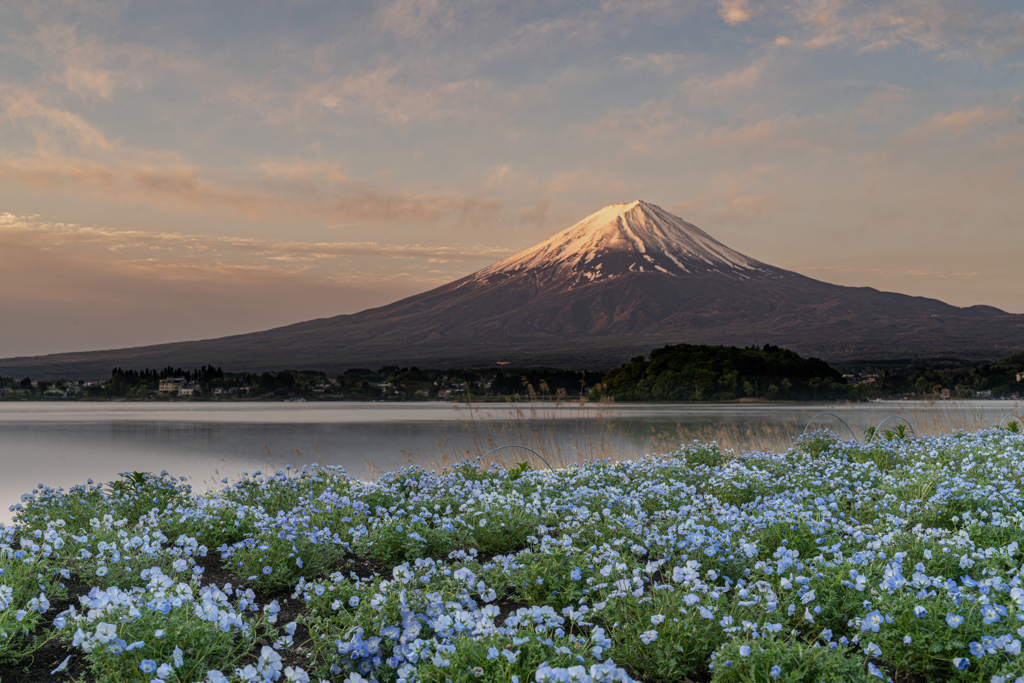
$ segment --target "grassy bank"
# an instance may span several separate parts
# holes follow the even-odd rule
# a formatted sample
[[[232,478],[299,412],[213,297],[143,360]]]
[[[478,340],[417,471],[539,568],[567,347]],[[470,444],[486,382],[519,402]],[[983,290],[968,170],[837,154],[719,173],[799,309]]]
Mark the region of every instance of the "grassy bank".
[[[26,495],[16,509],[16,525],[0,531],[0,675],[3,681],[258,681],[262,680],[401,681],[849,681],[1014,680],[1023,675],[1024,587],[1019,585],[1024,539],[1024,436],[992,428],[974,433],[887,440],[864,447],[818,433],[784,451],[726,452],[714,444],[692,444],[667,455],[626,462],[588,461],[552,472],[462,463],[439,473],[411,467],[363,484],[328,466],[247,475],[217,491],[197,495],[173,476],[132,474],[113,484],[86,484],[65,492],[43,488]]]

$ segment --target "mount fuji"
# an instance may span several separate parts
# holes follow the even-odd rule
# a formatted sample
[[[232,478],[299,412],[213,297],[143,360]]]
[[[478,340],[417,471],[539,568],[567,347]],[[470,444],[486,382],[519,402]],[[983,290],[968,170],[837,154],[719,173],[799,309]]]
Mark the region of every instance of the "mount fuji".
[[[515,366],[610,367],[664,344],[685,343],[744,345],[769,343],[833,361],[861,358],[945,356],[991,358],[1019,351],[1024,344],[1024,317],[986,306],[954,307],[938,300],[826,283],[755,260],[724,245],[695,226],[648,202],[610,205],[539,244],[456,281],[379,308],[231,337],[125,349],[0,360],[0,374],[77,377],[106,376],[112,366],[136,368],[212,364],[233,371],[258,371],[288,368],[334,371],[357,366],[416,365],[427,367],[480,367],[503,361]]]

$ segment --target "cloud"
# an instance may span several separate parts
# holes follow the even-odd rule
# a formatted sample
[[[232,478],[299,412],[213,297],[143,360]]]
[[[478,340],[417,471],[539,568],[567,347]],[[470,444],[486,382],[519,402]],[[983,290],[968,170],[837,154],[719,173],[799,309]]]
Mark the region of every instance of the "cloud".
[[[967,110],[961,110],[945,113],[938,113],[928,120],[908,128],[902,136],[906,140],[918,142],[928,140],[944,134],[950,134],[958,138],[963,136],[983,125],[1002,124],[1012,119],[1013,112],[1009,109],[1004,107],[991,108],[979,105]]]
[[[949,59],[987,60],[1021,54],[1024,49],[1024,12],[1014,11],[1004,13],[984,12],[984,4],[966,3],[955,0],[900,0],[884,3],[866,3],[847,0],[794,0],[769,14],[777,25],[788,29],[795,28],[801,37],[793,42],[813,50],[835,45],[849,44],[864,52],[884,50],[901,45],[911,45],[929,51],[934,51]]]
[[[41,64],[45,65],[56,80],[63,84],[68,90],[84,100],[95,98],[109,101],[118,89],[139,91],[151,86],[160,76],[173,75],[183,79],[210,75],[210,69],[196,58],[172,54],[158,48],[128,43],[103,43],[94,35],[82,35],[76,26],[57,23],[40,26],[34,36],[38,49],[27,49],[28,54],[35,56]]]
[[[413,36],[429,29],[451,31],[455,20],[455,5],[441,0],[387,0],[378,3],[375,20],[381,29],[403,36]]]
[[[642,154],[650,151],[654,145],[667,138],[677,135],[684,122],[666,102],[655,102],[651,101],[629,109],[609,108],[601,118],[580,128],[579,133],[583,138],[596,141],[616,140],[632,153]]]
[[[749,5],[749,0],[719,0],[720,9],[719,13],[727,25],[737,25],[748,21],[752,15]]]
[[[398,67],[382,67],[374,70],[354,73],[339,79],[332,79],[307,86],[307,98],[336,113],[345,114],[354,110],[367,109],[390,123],[406,123],[414,119],[433,119],[468,115],[478,102],[493,91],[493,84],[481,79],[466,79],[446,82],[434,80],[410,84],[402,75]]]
[[[140,250],[145,252],[178,250],[208,259],[215,256],[237,258],[247,256],[290,262],[351,256],[365,256],[395,259],[438,259],[446,261],[463,261],[498,260],[511,254],[513,250],[497,247],[434,246],[381,244],[374,242],[313,242],[269,240],[241,237],[221,237],[204,235],[117,229],[40,221],[39,216],[21,216],[9,213],[0,213],[0,235],[7,241],[44,247],[91,246],[110,251]]]
[[[188,166],[142,164],[126,159],[106,164],[57,154],[38,154],[33,156],[0,158],[0,186],[8,179],[29,187],[67,191],[93,196],[98,191],[113,199],[171,204],[186,210],[209,210],[226,211],[253,218],[311,216],[342,223],[356,221],[371,224],[403,223],[422,227],[443,222],[472,227],[494,222],[500,218],[500,200],[487,197],[384,191],[344,178],[334,165],[290,165],[273,162],[257,163],[252,171],[230,175]]]
[[[652,68],[666,75],[671,74],[681,67],[692,64],[694,59],[685,55],[674,53],[662,53],[660,54],[621,55],[615,60],[624,66],[632,68]]]
[[[771,55],[764,55],[747,65],[716,76],[690,78],[683,83],[682,88],[690,97],[713,103],[721,102],[725,98],[731,97],[738,93],[745,94],[762,83],[767,69],[772,60]]]
[[[19,123],[44,124],[30,126],[38,142],[48,143],[54,132],[60,132],[70,137],[80,149],[91,150],[109,150],[113,145],[100,130],[88,123],[80,116],[71,112],[42,103],[38,94],[23,88],[9,88],[0,88],[0,100],[3,104],[4,112],[8,121],[15,124]]]

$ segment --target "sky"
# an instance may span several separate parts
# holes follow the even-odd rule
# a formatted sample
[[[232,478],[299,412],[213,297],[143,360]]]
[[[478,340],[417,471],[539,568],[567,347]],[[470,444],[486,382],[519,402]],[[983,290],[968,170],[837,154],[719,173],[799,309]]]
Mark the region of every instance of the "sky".
[[[123,347],[242,333],[379,306],[464,276],[555,234],[608,204],[642,199],[660,205],[750,257],[826,281],[932,297],[960,306],[985,304],[1024,314],[1024,7],[1015,0],[901,0],[890,2],[831,0],[604,1],[462,0],[164,2],[19,0],[0,4],[0,357]]]

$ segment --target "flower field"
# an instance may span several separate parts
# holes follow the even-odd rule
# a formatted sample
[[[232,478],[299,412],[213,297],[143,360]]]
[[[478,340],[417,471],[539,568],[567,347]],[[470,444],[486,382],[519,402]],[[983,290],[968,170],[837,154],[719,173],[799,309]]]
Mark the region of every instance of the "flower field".
[[[363,484],[328,466],[248,475],[218,491],[197,494],[174,476],[132,473],[111,484],[85,484],[66,491],[38,487],[14,507],[15,525],[0,529],[0,673],[3,683],[38,680],[207,682],[242,681],[519,681],[897,681],[1024,681],[1024,586],[1021,577],[1024,536],[1024,436],[995,428],[975,433],[883,441],[865,447],[814,434],[786,452],[723,453],[713,444],[691,444],[672,454],[616,464],[596,462],[556,471],[485,469],[470,461],[439,474],[410,467]]]

